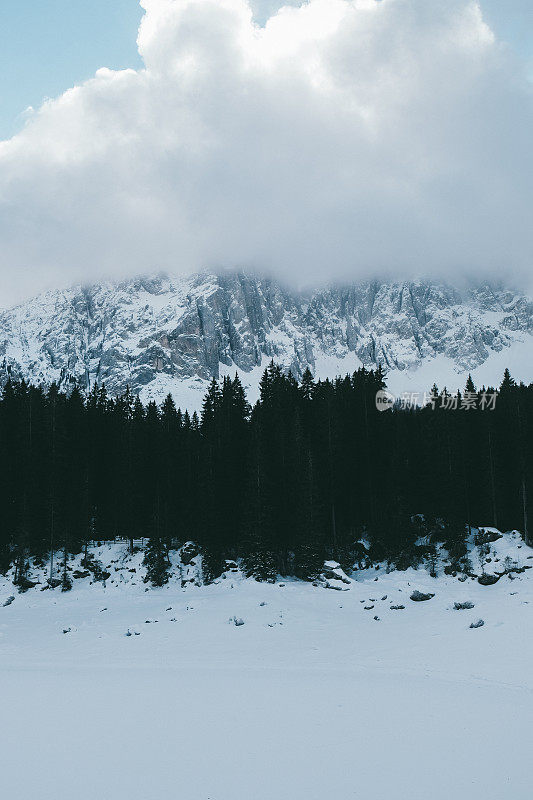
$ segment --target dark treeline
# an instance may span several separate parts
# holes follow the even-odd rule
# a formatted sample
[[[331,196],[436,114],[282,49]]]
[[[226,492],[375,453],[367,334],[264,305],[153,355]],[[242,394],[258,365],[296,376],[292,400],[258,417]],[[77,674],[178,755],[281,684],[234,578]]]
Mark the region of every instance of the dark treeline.
[[[154,583],[165,581],[169,550],[191,539],[202,548],[206,578],[215,577],[222,569],[224,559],[242,557],[249,573],[266,580],[278,574],[313,577],[327,556],[351,565],[361,557],[361,538],[368,542],[373,560],[387,559],[400,568],[430,557],[436,541],[443,542],[458,569],[465,557],[465,538],[472,523],[526,531],[532,498],[533,386],[516,385],[506,371],[494,411],[485,407],[470,380],[465,395],[479,400],[469,409],[446,408],[448,395],[434,387],[432,405],[376,411],[375,393],[386,385],[381,370],[360,370],[348,377],[316,382],[308,371],[300,383],[273,364],[262,375],[259,401],[252,410],[238,378],[211,382],[200,417],[179,411],[169,395],[162,405],[144,404],[129,392],[113,400],[98,386],[85,398],[77,388],[65,395],[53,384],[47,391],[12,380],[4,386],[0,401],[0,570],[14,566],[16,582],[23,580],[30,556],[57,565],[97,540],[148,539],[147,562]],[[421,535],[428,544],[420,547]]]

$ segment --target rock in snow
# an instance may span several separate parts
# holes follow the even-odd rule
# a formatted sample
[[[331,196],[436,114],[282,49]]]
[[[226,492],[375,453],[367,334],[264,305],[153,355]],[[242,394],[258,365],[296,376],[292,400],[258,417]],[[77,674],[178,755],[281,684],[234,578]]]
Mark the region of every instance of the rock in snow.
[[[189,541],[182,545],[179,552],[181,561],[184,566],[189,565],[193,559],[199,555],[199,548],[193,541]]]
[[[494,584],[500,579],[501,575],[487,574],[483,574],[478,577],[478,583],[485,586],[489,586]]]
[[[325,561],[323,569],[319,579],[319,584],[326,588],[343,591],[350,588],[351,582],[338,562],[329,560],[331,561]]]
[[[434,597],[434,593],[428,593],[426,594],[416,590],[410,595],[410,600],[417,602],[430,600]]]

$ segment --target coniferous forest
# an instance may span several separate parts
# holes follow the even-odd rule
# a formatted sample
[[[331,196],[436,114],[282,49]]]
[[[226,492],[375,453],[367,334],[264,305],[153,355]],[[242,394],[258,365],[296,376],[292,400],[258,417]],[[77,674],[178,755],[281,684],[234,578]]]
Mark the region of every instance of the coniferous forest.
[[[53,384],[48,390],[11,380],[3,388],[0,403],[0,505],[1,509],[0,570],[14,567],[15,582],[24,580],[29,557],[56,562],[69,553],[79,553],[92,542],[123,539],[129,542],[146,539],[149,574],[154,583],[164,583],[169,566],[168,551],[192,539],[202,548],[205,578],[214,579],[223,569],[224,559],[242,557],[247,573],[265,581],[279,574],[312,579],[327,557],[352,565],[364,555],[375,561],[387,560],[399,570],[431,559],[437,542],[445,544],[455,569],[467,569],[465,540],[471,525],[493,525],[503,530],[518,528],[527,537],[533,494],[533,386],[517,385],[506,370],[493,410],[480,403],[445,402],[451,396],[434,386],[427,406],[406,408],[398,404],[383,413],[376,410],[375,393],[386,385],[383,372],[363,369],[343,378],[315,382],[308,371],[300,383],[272,363],[262,376],[259,402],[251,409],[239,378],[211,382],[200,416],[178,410],[170,396],[159,406],[152,402],[145,406],[128,391],[120,397],[108,398],[104,386],[93,388],[86,398],[77,387],[64,394]],[[470,379],[464,390],[470,398],[482,398]]]

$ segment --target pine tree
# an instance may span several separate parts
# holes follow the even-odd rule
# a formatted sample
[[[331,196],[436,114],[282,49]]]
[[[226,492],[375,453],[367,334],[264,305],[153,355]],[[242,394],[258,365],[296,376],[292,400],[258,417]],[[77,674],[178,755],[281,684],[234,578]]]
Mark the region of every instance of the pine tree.
[[[206,580],[218,577],[227,558],[243,558],[247,572],[261,579],[274,580],[278,574],[313,578],[325,557],[353,564],[357,559],[358,541],[363,531],[372,544],[372,555],[402,567],[416,564],[424,557],[432,570],[434,552],[416,545],[417,538],[431,534],[430,545],[441,541],[449,552],[452,569],[467,569],[467,525],[490,521],[498,528],[520,528],[531,543],[531,506],[533,494],[533,386],[518,385],[506,369],[495,410],[455,410],[441,403],[436,385],[428,407],[377,413],[374,393],[386,383],[383,370],[362,368],[347,377],[315,382],[307,371],[299,383],[272,361],[262,375],[260,399],[251,410],[238,375],[210,382],[200,422],[197,414],[177,411],[171,395],[159,406],[150,402],[146,408],[129,390],[111,399],[103,386],[93,386],[85,400],[76,386],[62,392],[55,383],[46,391],[12,379],[5,383],[0,396],[0,443],[4,457],[0,462],[0,570],[13,569],[13,576],[21,587],[31,585],[30,563],[41,564],[48,555],[51,586],[70,581],[70,555],[84,549],[84,561],[90,563],[89,542],[127,538],[132,551],[135,539],[147,539],[146,558],[149,580],[164,581],[170,570],[170,551],[184,541],[193,540],[202,548]],[[464,393],[477,391],[470,375]],[[478,399],[491,394],[490,388],[478,391]]]
[[[145,582],[150,582],[153,586],[160,587],[168,583],[169,579],[169,570],[170,566],[167,552],[164,545],[163,541],[160,537],[154,536],[148,540],[145,552],[143,563],[146,569]]]
[[[476,390],[471,374],[469,374],[467,380],[465,387],[465,393],[475,394]]]
[[[502,382],[500,386],[500,394],[504,394],[511,391],[516,388],[516,383],[512,377],[511,378],[510,372],[507,367],[504,372],[504,376]]]

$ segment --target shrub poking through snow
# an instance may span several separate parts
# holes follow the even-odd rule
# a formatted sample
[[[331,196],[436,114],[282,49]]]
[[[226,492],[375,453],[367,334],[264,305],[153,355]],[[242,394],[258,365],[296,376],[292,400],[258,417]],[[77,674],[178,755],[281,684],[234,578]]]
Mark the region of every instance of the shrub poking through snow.
[[[477,546],[483,545],[490,544],[497,541],[502,538],[502,534],[498,531],[486,531],[481,528],[474,538],[474,544]]]
[[[457,610],[468,610],[474,608],[474,604],[469,601],[465,601],[467,602],[455,602],[454,605],[454,609]]]
[[[25,575],[19,577],[16,583],[19,589],[19,592],[22,593],[26,592],[29,589],[34,588],[38,583],[29,579]]]
[[[100,581],[104,582],[111,577],[109,572],[104,570],[100,561],[97,560],[93,554],[88,554],[82,559],[81,564],[82,567],[92,573],[94,581],[98,582]]]
[[[243,559],[245,573],[247,577],[252,577],[258,581],[270,583],[275,583],[277,575],[276,560],[273,552],[267,549],[258,548],[257,550],[251,550]]]
[[[61,581],[61,591],[64,592],[70,591],[72,588],[72,581],[70,577],[66,571],[63,574]]]
[[[472,629],[476,629],[481,627],[485,624],[483,619],[479,619],[478,621],[474,622],[471,623],[469,627]]]

